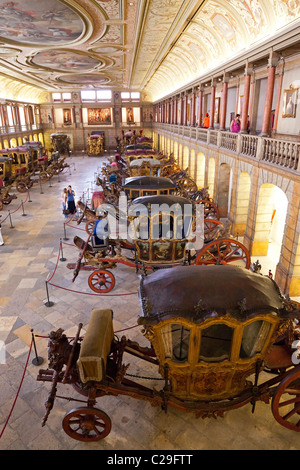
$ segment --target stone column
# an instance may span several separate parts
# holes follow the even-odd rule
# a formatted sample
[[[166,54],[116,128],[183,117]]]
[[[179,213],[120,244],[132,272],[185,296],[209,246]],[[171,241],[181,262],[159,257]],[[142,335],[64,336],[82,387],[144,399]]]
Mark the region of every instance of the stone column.
[[[220,131],[225,130],[226,120],[227,103],[228,93],[228,89],[229,75],[225,73],[224,72],[223,79],[223,86],[221,98],[220,120]]]
[[[203,105],[203,88],[201,84],[200,83],[199,90],[199,102],[198,119],[198,126],[200,126],[202,125],[202,121]]]
[[[247,133],[248,112],[250,96],[251,78],[252,71],[252,67],[247,63],[246,68],[245,66],[244,83],[244,95],[242,112],[241,127],[241,131],[242,135]]]
[[[191,114],[190,125],[194,127],[195,125],[195,93],[194,89],[192,90],[191,105]]]
[[[282,87],[284,72],[284,64],[279,74],[278,80],[277,93],[277,97],[275,113],[274,122],[273,131],[277,132],[277,128],[279,113],[281,101],[281,95]]]
[[[210,115],[210,129],[214,129],[214,121],[215,103],[215,98],[216,84],[214,79],[212,79],[211,86],[211,96]]]
[[[271,116],[272,104],[274,89],[275,77],[276,67],[278,63],[279,58],[277,54],[272,51],[269,56],[268,67],[268,75],[267,88],[265,102],[263,119],[262,130],[261,136],[268,136],[270,132],[270,120]]]

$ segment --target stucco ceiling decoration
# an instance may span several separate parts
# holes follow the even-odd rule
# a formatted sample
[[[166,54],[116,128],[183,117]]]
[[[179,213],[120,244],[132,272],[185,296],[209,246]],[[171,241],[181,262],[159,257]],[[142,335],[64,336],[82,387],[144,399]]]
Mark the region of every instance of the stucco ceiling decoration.
[[[204,2],[185,27],[175,42],[170,41],[168,53],[163,56],[157,57],[158,67],[142,81],[141,85],[154,101],[178,89],[185,84],[227,62],[242,52],[248,50],[268,38],[283,30],[294,22],[299,21],[300,15],[300,1],[289,0],[209,0]],[[162,75],[167,76],[167,80],[161,80]],[[172,73],[175,73],[174,79],[170,81]],[[184,66],[184,78],[181,71]]]
[[[248,50],[299,21],[300,13],[300,0],[14,0],[0,0],[0,74],[8,80],[2,80],[1,94],[14,92],[11,80],[15,79],[15,91],[19,97],[21,89],[25,100],[28,86],[28,97],[44,97],[44,91],[71,91],[80,89],[105,87],[141,91],[144,98],[154,101],[175,91],[186,84],[195,80]],[[32,94],[33,86],[38,90]]]
[[[18,81],[23,81],[29,85],[38,87],[42,90],[55,91],[69,91],[70,86],[78,88],[98,88],[108,83],[118,89],[128,87],[129,66],[131,58],[134,29],[138,0],[129,1],[125,0],[24,0],[14,1],[0,0],[0,73],[16,79],[16,91],[18,87]]]

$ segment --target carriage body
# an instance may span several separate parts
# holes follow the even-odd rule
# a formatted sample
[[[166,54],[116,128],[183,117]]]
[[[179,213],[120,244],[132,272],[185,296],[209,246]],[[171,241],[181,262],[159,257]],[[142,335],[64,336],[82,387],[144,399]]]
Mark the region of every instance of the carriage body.
[[[54,133],[50,135],[50,136],[54,151],[58,151],[60,155],[67,153],[69,156],[71,152],[70,147],[70,139],[68,135],[67,134],[59,133]]]
[[[140,263],[149,264],[155,267],[170,265],[182,264],[187,258],[187,247],[193,236],[193,229],[195,225],[195,213],[193,204],[187,199],[182,197],[165,194],[160,194],[141,197],[133,200],[130,206],[129,220],[132,228],[132,238],[136,248],[137,254],[137,258]]]
[[[162,165],[161,161],[155,158],[150,157],[142,155],[140,158],[136,158],[130,161],[128,165],[130,174],[131,177],[140,176],[160,176],[160,172]]]
[[[100,155],[104,150],[104,135],[93,134],[88,137],[87,147],[87,151],[88,155]]]
[[[142,313],[137,322],[144,327],[144,333],[152,343],[159,361],[161,373],[164,374],[165,364],[168,364],[172,392],[177,398],[199,402],[232,399],[246,392],[253,387],[248,377],[262,370],[264,362],[271,363],[272,359],[269,351],[279,335],[290,328],[290,319],[284,313],[284,301],[273,281],[269,278],[238,267],[221,265],[216,267],[206,266],[185,266],[156,272],[142,281],[139,292],[142,308]]]
[[[127,197],[130,201],[139,197],[154,195],[166,195],[173,194],[176,189],[176,185],[168,178],[152,176],[139,176],[135,177],[130,177],[126,179],[122,187]]]
[[[46,402],[46,413],[43,420],[44,425],[54,404],[58,383],[73,384],[74,388],[87,398],[87,407],[82,406],[67,413],[63,420],[63,428],[70,437],[87,442],[96,441],[107,436],[111,428],[110,418],[105,412],[95,407],[96,399],[110,395],[122,395],[148,401],[154,406],[160,406],[166,411],[169,406],[188,412],[193,412],[198,417],[222,416],[225,412],[261,400],[267,404],[272,397],[272,409],[275,419],[289,429],[300,431],[298,415],[300,366],[293,366],[290,339],[295,336],[292,322],[300,317],[300,311],[282,296],[275,282],[270,278],[238,267],[226,266],[184,266],[155,272],[142,279],[139,291],[141,314],[138,318],[138,323],[142,328],[142,333],[149,341],[149,347],[142,346],[123,336],[120,340],[113,329],[113,311],[93,309],[85,334],[80,336],[83,325],[80,324],[75,338],[69,342],[61,329],[49,334],[49,369],[39,371],[38,380],[52,383],[51,391]],[[161,389],[146,387],[127,377],[128,355],[137,356],[140,361],[147,361],[157,366],[163,380]],[[272,348],[278,338],[288,340],[284,346],[290,346],[290,362],[281,373],[267,381],[258,383],[259,374],[272,357]],[[278,403],[287,385],[288,399],[285,404],[294,407],[294,412],[281,417]],[[296,424],[288,422],[291,416],[296,417]]]

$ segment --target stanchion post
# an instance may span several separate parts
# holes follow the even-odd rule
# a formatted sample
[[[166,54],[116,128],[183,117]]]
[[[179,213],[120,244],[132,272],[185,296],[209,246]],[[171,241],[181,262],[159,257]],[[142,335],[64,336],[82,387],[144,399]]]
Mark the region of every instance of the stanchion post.
[[[60,238],[60,242],[61,256],[60,261],[66,261],[66,259],[63,255],[62,241]]]
[[[9,210],[10,227],[11,229],[15,227],[12,225],[12,223],[11,214]]]
[[[33,330],[34,329],[31,329],[33,345],[34,347],[36,357],[32,360],[32,364],[37,365],[39,365],[43,363],[44,359],[42,357],[38,356],[36,346]]]
[[[28,202],[32,202],[32,201],[30,197],[30,193],[28,189]]]
[[[39,179],[40,187],[40,194],[43,194],[42,184],[41,179]]]
[[[27,215],[24,211],[24,207],[23,200],[21,201],[22,205],[22,212],[23,212],[22,216],[27,216]]]
[[[64,221],[64,238],[62,239],[66,240],[64,241],[69,240],[66,235],[66,225]]]
[[[54,304],[54,302],[50,301],[49,297],[48,286],[48,281],[46,280],[45,282],[46,286],[47,300],[48,301],[43,304],[47,307],[52,307]]]

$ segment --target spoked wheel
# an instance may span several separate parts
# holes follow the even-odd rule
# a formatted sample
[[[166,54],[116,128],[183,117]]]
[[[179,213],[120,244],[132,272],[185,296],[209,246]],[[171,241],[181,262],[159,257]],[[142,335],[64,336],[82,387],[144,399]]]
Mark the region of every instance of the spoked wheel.
[[[211,219],[207,218],[209,219],[204,219],[204,241],[205,243],[215,239],[219,234],[219,233],[224,227],[224,226],[219,220],[215,220]]]
[[[198,204],[204,204],[204,219],[210,218],[215,220],[219,220],[220,219],[220,215],[219,210],[216,204],[209,200],[202,200],[201,199],[193,201]]]
[[[83,407],[74,409],[67,413],[63,419],[62,424],[64,431],[72,438],[79,441],[89,442],[98,441],[106,437],[110,433],[111,427],[111,421],[108,415],[101,410],[91,407]]]
[[[25,193],[28,189],[27,190],[27,185],[23,182],[18,182],[16,185],[16,187],[17,191],[21,193]]]
[[[3,208],[3,203],[1,199],[0,202],[0,212]]]
[[[89,276],[88,281],[89,286],[94,292],[101,293],[107,293],[111,291],[114,287],[115,285],[115,278],[113,274],[109,271],[103,270],[98,270],[96,271],[95,271]]]
[[[212,241],[205,245],[198,253],[195,263],[197,265],[203,265],[201,264],[210,265],[227,264],[231,263],[237,265],[242,266],[249,270],[251,262],[249,253],[245,246],[236,240],[228,238],[220,238],[220,239]]]
[[[293,370],[280,383],[277,388],[273,397],[271,406],[273,415],[277,422],[288,429],[295,431],[300,432],[300,371],[298,367],[297,371]]]
[[[186,197],[190,194],[194,193],[198,188],[195,182],[195,181],[188,177],[186,177],[181,179],[177,182],[178,190],[179,188],[179,193],[185,197]]]
[[[86,223],[85,228],[86,232],[90,235],[92,235],[94,231],[95,225],[95,221],[90,221]]]
[[[46,183],[44,182],[48,181],[49,177],[48,173],[45,171],[41,171],[39,174],[39,178],[42,183]]]

